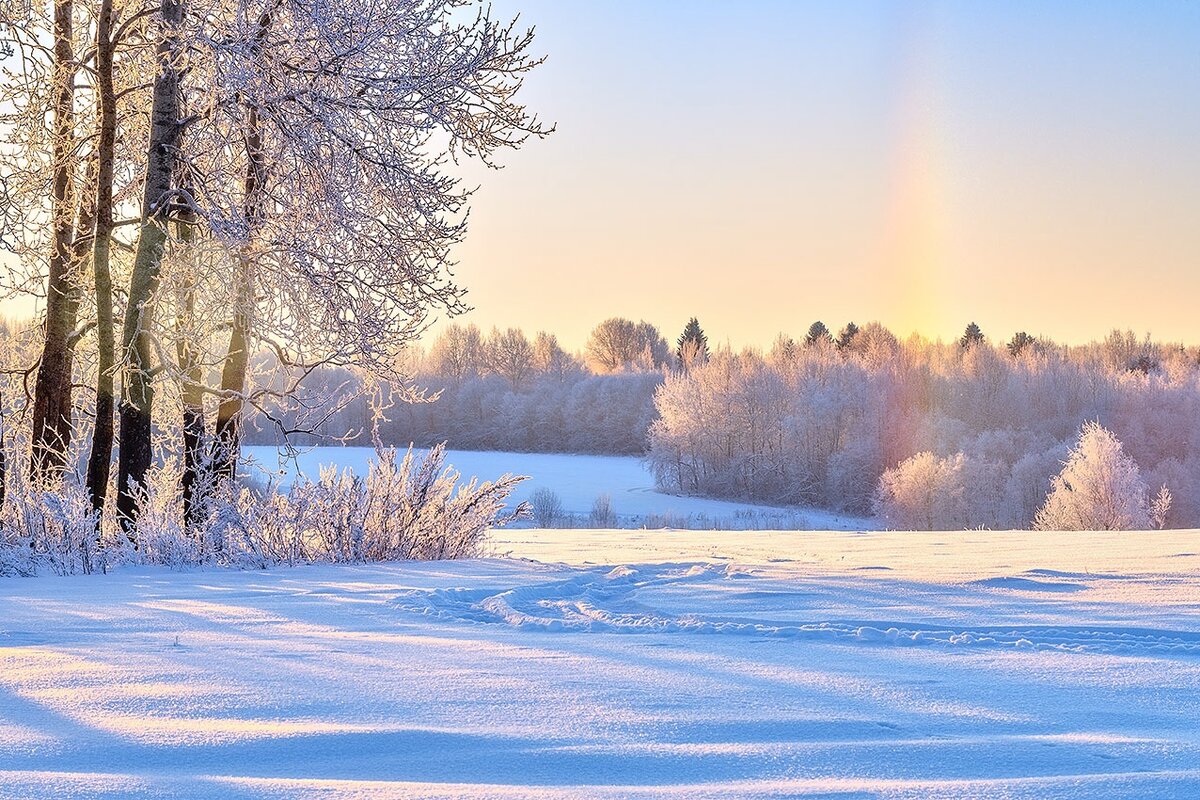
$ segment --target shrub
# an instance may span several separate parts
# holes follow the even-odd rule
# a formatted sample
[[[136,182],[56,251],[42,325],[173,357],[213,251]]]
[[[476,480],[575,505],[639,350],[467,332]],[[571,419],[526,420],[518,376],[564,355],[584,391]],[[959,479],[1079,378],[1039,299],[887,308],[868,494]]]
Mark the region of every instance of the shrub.
[[[365,477],[327,467],[316,480],[299,479],[287,492],[244,486],[210,496],[196,523],[188,527],[183,520],[176,471],[164,466],[154,470],[142,500],[142,515],[129,540],[112,530],[97,534],[96,518],[85,490],[69,480],[55,492],[21,490],[10,492],[0,538],[0,574],[30,575],[46,569],[61,574],[90,571],[98,565],[123,562],[179,566],[201,564],[261,568],[276,564],[454,559],[478,555],[489,527],[502,525],[529,513],[526,503],[509,510],[505,504],[512,490],[525,478],[506,474],[494,482],[460,481],[460,473],[444,466],[444,443],[420,458],[410,449],[401,460],[394,449],[379,449]]]
[[[563,516],[563,508],[560,498],[553,490],[543,487],[534,491],[530,498],[531,515],[536,527],[547,528],[555,527],[561,520]]]
[[[947,530],[964,528],[967,521],[965,505],[964,458],[961,453],[949,458],[939,458],[929,452],[922,452],[906,460],[894,468],[887,470],[880,478],[873,505],[875,511],[888,528],[906,530]]]
[[[616,526],[617,522],[616,514],[612,507],[610,495],[606,493],[597,496],[594,500],[589,517],[591,528],[611,528]]]
[[[1060,474],[1051,479],[1051,492],[1035,517],[1034,528],[1040,530],[1124,530],[1162,527],[1171,503],[1170,491],[1164,485],[1153,501],[1149,495],[1149,487],[1141,477],[1138,465],[1125,453],[1122,445],[1115,435],[1096,422],[1084,423],[1076,446],[1071,450]]]

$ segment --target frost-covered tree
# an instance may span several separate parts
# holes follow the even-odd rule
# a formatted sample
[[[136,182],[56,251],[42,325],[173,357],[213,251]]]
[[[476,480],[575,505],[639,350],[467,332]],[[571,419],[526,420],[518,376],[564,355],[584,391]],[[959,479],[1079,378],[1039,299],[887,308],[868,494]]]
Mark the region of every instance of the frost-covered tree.
[[[921,452],[881,475],[872,508],[888,528],[903,530],[947,530],[964,528],[968,524],[965,458],[962,453],[946,458],[940,458],[929,452]]]
[[[611,318],[602,322],[593,329],[585,346],[585,353],[589,366],[598,373],[607,373],[628,370],[652,370],[666,365],[670,358],[669,346],[656,327],[644,321],[636,323],[624,318]]]
[[[768,360],[773,364],[777,366],[791,362],[797,355],[799,346],[793,338],[780,332],[776,337],[768,354]]]
[[[485,366],[485,344],[482,335],[477,326],[472,324],[464,326],[451,324],[435,339],[429,353],[429,357],[433,373],[445,377],[458,381],[483,374]]]
[[[141,2],[52,0],[0,4],[0,248],[18,257],[0,275],[0,285],[6,293],[30,293],[43,298],[39,347],[32,369],[30,420],[33,434],[28,461],[35,478],[57,478],[67,466],[78,425],[74,412],[79,373],[93,369],[89,352],[80,353],[94,325],[99,339],[105,340],[105,301],[112,301],[101,283],[96,288],[97,318],[90,319],[91,260],[100,281],[107,269],[107,248],[113,227],[112,196],[129,178],[128,154],[139,149],[144,157],[144,114],[130,114],[121,126],[120,140],[115,136],[117,99],[142,111],[144,76],[153,49],[146,47],[148,7]],[[106,415],[98,409],[96,431],[102,432]]]
[[[221,17],[205,40],[212,42],[212,82],[222,88],[218,113],[196,131],[246,144],[236,150],[237,204],[223,203],[226,171],[195,158],[201,200],[227,233],[237,261],[230,274],[231,326],[223,366],[217,435],[233,453],[251,386],[244,354],[261,346],[286,354],[282,361],[300,375],[318,363],[350,364],[379,377],[402,378],[393,371],[399,352],[418,336],[432,312],[454,315],[463,311],[462,290],[451,280],[452,250],[466,236],[466,205],[471,193],[452,166],[464,157],[491,167],[500,153],[548,132],[517,98],[525,76],[542,61],[530,52],[533,32],[494,18],[486,3],[451,0],[335,0],[317,5],[269,0],[238,0],[238,13]]]
[[[516,328],[509,328],[502,332],[497,329],[493,330],[486,343],[486,357],[489,371],[505,380],[514,391],[522,388],[532,375],[534,370],[534,348],[521,330]]]
[[[540,375],[563,383],[573,374],[578,372],[579,366],[575,358],[561,347],[556,336],[544,331],[539,331],[536,335],[533,342],[533,368]]]
[[[1153,500],[1136,462],[1124,452],[1122,444],[1113,433],[1093,420],[1084,424],[1076,444],[1070,452],[1061,472],[1051,479],[1051,492],[1034,520],[1034,528],[1040,530],[1136,530],[1161,527],[1169,510],[1171,499],[1169,490],[1164,486]]]
[[[593,329],[585,346],[585,352],[589,365],[597,372],[611,372],[619,370],[634,361],[641,349],[636,330],[636,325],[630,320],[622,318],[611,318],[600,323]]]
[[[33,400],[32,468],[36,476],[60,472],[64,467],[72,432],[71,403],[73,348],[71,340],[76,325],[81,296],[82,253],[75,242],[88,236],[93,210],[85,187],[79,187],[79,132],[76,126],[76,83],[79,66],[77,54],[79,48],[74,31],[76,11],[72,0],[56,0],[53,5],[52,52],[49,93],[54,97],[48,104],[51,118],[50,147],[50,226],[53,231],[47,261],[46,308],[43,326],[44,344],[37,368]]]
[[[873,365],[882,365],[896,356],[901,350],[900,342],[894,334],[880,323],[876,322],[869,322],[855,332],[850,338],[844,350]]]
[[[1161,348],[1152,341],[1148,334],[1140,340],[1133,331],[1112,330],[1102,344],[1103,355],[1106,365],[1114,371],[1138,372],[1144,375],[1159,371],[1162,359]]]
[[[852,321],[846,324],[839,333],[835,340],[835,344],[838,350],[843,350],[851,346],[852,343],[859,331],[859,327]]]
[[[532,492],[529,502],[531,516],[536,526],[542,528],[551,528],[563,521],[565,515],[561,499],[554,491],[546,487],[541,487]]]
[[[233,476],[243,421],[254,408],[286,434],[290,432],[266,406],[290,399],[301,408],[320,406],[300,385],[319,368],[354,366],[372,377],[404,384],[396,365],[436,310],[451,316],[464,310],[462,289],[451,280],[452,249],[464,238],[470,190],[457,170],[464,158],[495,167],[498,154],[548,132],[517,98],[525,76],[542,61],[531,50],[533,32],[501,20],[480,0],[333,0],[315,5],[285,0],[48,0],[0,7],[4,84],[0,92],[1,246],[24,257],[4,278],[5,287],[45,293],[47,304],[32,386],[32,472],[58,474],[71,458],[72,392],[82,372],[95,377],[95,424],[88,475],[93,502],[101,509],[112,450],[111,401],[117,377],[121,383],[117,508],[132,530],[138,493],[165,449],[176,450],[176,401],[184,406],[184,472],[197,465],[194,431],[203,433],[206,395],[217,416],[206,457],[217,475]],[[95,330],[95,361],[75,361],[76,348]]]

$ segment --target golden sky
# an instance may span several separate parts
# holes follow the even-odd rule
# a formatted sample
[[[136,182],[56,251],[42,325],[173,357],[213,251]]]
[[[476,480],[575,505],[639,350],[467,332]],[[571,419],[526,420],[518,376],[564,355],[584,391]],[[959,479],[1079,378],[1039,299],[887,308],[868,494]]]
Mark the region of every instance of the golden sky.
[[[468,321],[555,331],[570,345],[580,345],[595,322],[616,315],[648,319],[672,336],[695,314],[715,342],[767,345],[778,331],[801,333],[817,318],[832,326],[877,319],[902,334],[954,337],[973,319],[996,340],[1022,329],[1070,341],[1090,340],[1117,326],[1200,344],[1200,320],[1192,308],[1200,291],[1200,3],[972,3],[944,4],[753,2],[501,0],[497,12],[521,12],[550,58],[528,85],[525,99],[560,130],[509,158],[504,172],[483,175],[458,273],[475,308]]]
[[[817,318],[836,329],[847,321],[879,320],[897,332],[950,338],[973,319],[995,340],[1021,329],[1067,341],[1087,341],[1117,327],[1200,344],[1200,316],[1192,309],[1200,292],[1200,2],[807,3],[800,0],[604,0],[494,0],[494,10],[537,26],[537,47],[550,57],[529,81],[524,97],[558,132],[505,158],[500,173],[469,169],[465,177],[480,184],[457,274],[475,308],[463,321],[554,331],[569,347],[579,347],[597,321],[616,315],[652,321],[673,339],[690,316],[697,316],[713,342],[767,346],[779,331],[800,334]]]

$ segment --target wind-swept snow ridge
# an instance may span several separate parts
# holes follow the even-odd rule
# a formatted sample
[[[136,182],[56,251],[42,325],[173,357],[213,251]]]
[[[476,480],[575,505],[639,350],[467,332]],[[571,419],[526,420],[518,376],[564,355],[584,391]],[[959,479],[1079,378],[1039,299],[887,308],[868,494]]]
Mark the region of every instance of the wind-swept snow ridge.
[[[1181,655],[1200,655],[1200,633],[1112,628],[1048,626],[1018,627],[962,627],[920,626],[908,623],[870,625],[834,620],[795,624],[762,620],[753,621],[712,613],[670,614],[647,605],[649,593],[722,579],[729,580],[749,574],[734,565],[677,564],[585,569],[568,578],[524,585],[501,591],[468,588],[412,590],[396,598],[395,603],[402,610],[453,621],[500,624],[526,630],[620,633],[681,633],[771,637],[834,642],[906,646],[985,647],[1127,654],[1146,652]],[[1027,576],[976,582],[984,587],[1010,587],[1038,592],[1042,583]],[[1047,583],[1044,591],[1063,591],[1062,586],[1084,589],[1082,585]]]

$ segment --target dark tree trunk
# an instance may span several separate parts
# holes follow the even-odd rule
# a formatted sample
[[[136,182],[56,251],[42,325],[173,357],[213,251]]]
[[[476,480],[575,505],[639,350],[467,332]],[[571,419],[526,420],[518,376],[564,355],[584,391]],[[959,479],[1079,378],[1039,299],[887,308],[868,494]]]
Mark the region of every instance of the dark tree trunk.
[[[112,193],[116,123],[116,100],[113,78],[113,0],[102,0],[97,25],[97,43],[96,64],[99,105],[98,133],[96,151],[96,220],[93,247],[93,265],[95,290],[97,347],[97,378],[95,402],[95,423],[88,465],[87,484],[94,510],[102,511],[105,503],[111,467],[114,430],[114,384],[115,350],[112,285],[110,262],[111,235],[113,226],[113,202]]]
[[[2,419],[0,419],[0,511],[2,511],[6,495],[7,471],[6,430]],[[0,399],[0,410],[3,406],[2,399]]]
[[[183,425],[183,459],[180,487],[183,504],[185,524],[189,530],[194,530],[200,522],[206,483],[202,479],[205,433],[205,422],[203,406],[202,368],[197,359],[191,338],[194,334],[195,286],[194,277],[179,290],[176,351],[182,380],[181,392]],[[179,237],[184,242],[194,242],[196,221],[191,210],[182,210],[180,214]]]
[[[183,501],[185,524],[189,530],[195,530],[202,520],[201,512],[204,507],[205,486],[201,479],[201,473],[205,436],[205,422],[202,404],[191,404],[186,402],[183,411],[183,425],[184,461],[180,487]]]
[[[32,424],[31,474],[35,481],[60,475],[64,468],[71,435],[71,337],[77,316],[78,296],[73,255],[74,209],[71,188],[74,152],[74,86],[75,73],[73,49],[72,0],[58,0],[54,7],[54,58],[55,100],[53,109],[52,154],[53,163],[52,196],[53,242],[49,260],[43,352],[37,371],[33,401]]]
[[[138,515],[137,488],[143,487],[152,459],[151,435],[154,392],[151,369],[152,361],[150,330],[152,324],[153,300],[158,288],[169,217],[170,194],[177,161],[176,146],[180,131],[179,116],[179,77],[174,61],[178,30],[183,20],[184,0],[162,0],[160,12],[164,33],[158,48],[158,64],[154,84],[150,126],[150,139],[143,195],[143,211],[122,332],[122,353],[126,363],[124,392],[120,412],[117,509],[126,532],[130,533]]]

